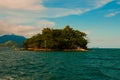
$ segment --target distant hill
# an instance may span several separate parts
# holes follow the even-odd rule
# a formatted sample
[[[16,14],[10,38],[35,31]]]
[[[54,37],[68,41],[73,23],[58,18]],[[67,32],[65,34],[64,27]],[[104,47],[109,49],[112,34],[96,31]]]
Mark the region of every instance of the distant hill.
[[[13,35],[6,35],[0,36],[0,44],[3,44],[9,41],[13,41],[14,42],[20,46],[22,46],[23,42],[27,39],[25,37],[17,35],[11,34]]]

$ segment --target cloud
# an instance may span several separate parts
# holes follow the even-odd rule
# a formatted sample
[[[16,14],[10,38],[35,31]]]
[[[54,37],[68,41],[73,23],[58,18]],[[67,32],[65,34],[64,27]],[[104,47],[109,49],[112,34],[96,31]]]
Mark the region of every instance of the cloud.
[[[115,13],[109,13],[111,14],[107,14],[106,17],[112,17],[116,15]]]
[[[24,0],[0,0],[0,17],[2,20],[1,22],[0,20],[0,35],[8,33],[14,33],[22,35],[29,36],[38,32],[40,32],[41,29],[46,26],[48,27],[52,27],[55,26],[55,23],[51,21],[48,21],[47,18],[55,18],[67,16],[74,15],[80,15],[86,12],[99,8],[112,1],[113,0],[95,0],[91,1],[87,0],[77,0],[79,1],[70,0],[73,2],[71,2],[68,0],[61,0],[63,1],[57,0]],[[63,2],[65,4],[60,4],[64,6],[61,7],[48,7],[43,4],[43,2],[54,3],[54,5],[56,5],[55,1],[59,3],[59,2]],[[11,31],[6,29],[9,29],[10,27]],[[77,6],[76,4],[77,2]],[[64,2],[65,1],[67,2]],[[1,17],[2,16],[2,18]]]
[[[120,5],[120,1],[116,0],[114,0],[114,5],[116,6],[112,6],[114,7],[110,9],[108,14],[105,15],[105,17],[113,17],[120,14],[120,10],[119,5]]]
[[[102,7],[110,2],[114,1],[112,0],[98,0],[100,1],[96,0],[95,1],[97,2],[93,5],[95,5],[95,8],[98,8]]]
[[[19,10],[17,9],[22,10],[40,10],[44,9],[43,5],[41,3],[43,2],[40,0],[13,0],[15,1],[11,0],[0,0],[0,8],[11,9],[15,9]]]
[[[42,18],[53,18],[66,16],[73,15],[79,15],[91,10],[98,8],[99,8],[112,1],[113,0],[96,0],[90,1],[86,0],[82,1],[81,0],[77,1],[70,0],[74,2],[69,2],[69,0],[67,0],[65,1],[67,2],[62,4],[67,5],[67,7],[45,7],[43,4],[44,0],[14,0],[16,1],[8,0],[0,0],[0,10],[3,12],[0,12],[1,13],[6,15],[7,16],[20,17],[26,18],[27,16],[27,18],[32,17],[37,18],[35,17]],[[54,0],[48,0],[50,1],[45,0],[48,1],[46,2],[53,3],[55,6],[57,1],[58,3],[62,2],[66,2],[63,0],[64,1]],[[74,7],[76,4],[77,2],[77,6],[75,7]],[[73,5],[72,7],[70,6]],[[34,10],[36,11],[33,11]]]
[[[6,22],[2,20],[0,20],[0,35],[9,34],[13,34],[22,35],[28,37],[30,37],[36,34],[41,32],[41,30],[45,27],[43,26],[38,27],[34,26],[30,26],[26,25],[28,26],[22,25],[14,25]],[[44,24],[49,24],[47,25],[51,24],[49,25],[55,25],[55,23],[47,21],[44,21]],[[50,27],[52,26],[47,26]],[[40,22],[41,22],[41,21],[40,20]],[[43,22],[43,21],[42,20],[42,22]]]
[[[112,12],[114,13],[110,13],[106,15],[104,16],[106,17],[113,17],[119,14],[120,14],[120,12]]]
[[[27,25],[32,24],[33,24],[37,26],[40,26],[37,24],[39,20],[46,20],[43,18],[54,18],[66,16],[73,15],[79,15],[89,10],[90,9],[80,9],[82,10],[78,9],[72,9],[58,8],[47,8],[41,11],[31,11],[17,10],[2,10],[0,13],[1,14],[5,15],[3,18],[3,20],[7,21],[8,23],[15,24],[29,24]]]
[[[35,34],[39,31],[37,30],[41,30],[40,29],[34,26],[28,26],[16,25],[12,25],[1,20],[0,23],[0,35],[9,34],[13,34],[13,33],[18,35],[22,35],[27,37],[31,37],[30,36]]]
[[[43,17],[54,18],[66,16],[73,15],[79,15],[89,10],[90,9],[73,9],[59,8],[47,8],[47,9],[43,11],[44,12],[40,14],[44,15],[40,17]]]
[[[42,20],[38,22],[40,28],[41,27],[54,27],[55,25],[55,23],[50,21],[44,20]]]
[[[118,4],[119,5],[120,5],[120,1],[116,3]]]
[[[0,10],[3,12],[0,12],[1,14],[5,14],[7,16],[18,17],[16,18],[20,17],[24,18],[28,17],[26,18],[32,17],[37,18],[35,17],[44,18],[51,18],[60,17],[72,15],[79,15],[91,10],[101,7],[108,3],[112,1],[113,0],[97,0],[89,1],[87,0],[83,1],[79,0],[80,1],[69,2],[69,0],[66,0],[67,2],[63,4],[68,6],[66,7],[45,7],[42,3],[45,1],[43,0],[44,1],[40,0],[14,0],[16,1],[8,0],[0,0]],[[55,4],[53,5],[56,5],[56,2],[61,3],[59,2],[63,2],[65,1],[53,0],[53,2],[51,2],[52,0],[47,1]],[[75,8],[74,6],[70,7],[72,5],[76,5],[77,2],[77,6]],[[33,11],[34,10],[36,11]]]
[[[43,0],[43,4],[44,2],[45,6],[55,8],[53,7],[60,8],[72,8],[70,9],[75,8],[92,8],[97,7],[97,8],[102,6],[112,1],[113,0],[75,0],[77,1],[71,0]]]
[[[80,15],[84,13],[98,8],[102,7],[110,2],[114,1],[112,0],[91,0],[93,1],[89,0],[91,1],[87,0],[76,0],[78,1],[70,0],[48,0],[50,1],[47,0],[45,0],[49,2],[45,2],[49,4],[46,4],[51,6],[45,8],[43,11],[43,13],[41,12],[39,13],[43,16],[42,17],[54,18],[58,17],[62,17],[72,15]]]

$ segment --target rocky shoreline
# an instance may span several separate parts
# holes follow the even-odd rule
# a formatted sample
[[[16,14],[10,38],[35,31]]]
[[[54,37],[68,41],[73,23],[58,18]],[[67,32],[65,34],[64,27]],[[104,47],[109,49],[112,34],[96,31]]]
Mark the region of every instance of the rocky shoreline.
[[[26,49],[29,51],[67,51],[65,52],[69,51],[67,52],[72,51],[78,51],[82,52],[89,51],[86,49],[81,49],[83,48],[77,49],[43,49],[31,48]]]

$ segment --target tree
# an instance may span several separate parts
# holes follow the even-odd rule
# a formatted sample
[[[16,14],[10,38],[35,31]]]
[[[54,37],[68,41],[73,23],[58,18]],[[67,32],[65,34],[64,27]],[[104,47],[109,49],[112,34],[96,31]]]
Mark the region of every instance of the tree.
[[[27,48],[40,48],[55,49],[75,49],[79,47],[85,49],[87,49],[87,44],[88,42],[86,38],[87,34],[83,32],[77,30],[73,30],[73,29],[69,27],[71,26],[67,26],[63,29],[55,29],[45,28],[42,30],[42,34],[38,34],[26,40],[23,45],[25,45],[22,47]]]

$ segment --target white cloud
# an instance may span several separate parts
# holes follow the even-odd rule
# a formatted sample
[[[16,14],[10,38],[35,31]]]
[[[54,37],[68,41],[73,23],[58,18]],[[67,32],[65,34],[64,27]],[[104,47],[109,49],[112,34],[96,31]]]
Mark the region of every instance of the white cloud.
[[[118,4],[119,5],[120,5],[120,1],[116,3]]]
[[[98,8],[102,7],[108,3],[114,1],[112,0],[95,0],[91,1],[85,0],[84,1],[80,1],[82,2],[79,4],[78,4],[77,3],[78,7],[72,8],[70,8],[66,7],[68,8],[63,7],[51,8],[47,8],[43,10],[44,11],[39,13],[43,16],[40,17],[47,17],[51,18],[60,17],[72,15],[80,15],[84,13]],[[67,4],[68,6],[72,6],[71,5],[72,1],[70,4],[68,3],[64,3],[64,5]],[[76,5],[76,2],[75,4],[74,1],[72,5]],[[79,6],[79,5],[83,5],[81,6]],[[59,0],[58,3],[60,2]],[[82,3],[83,3],[85,4],[81,4]],[[69,2],[69,0],[67,1]]]
[[[104,16],[106,17],[112,17],[117,15],[120,14],[120,12],[112,12],[114,13],[110,13],[106,15]]]
[[[39,27],[54,27],[55,25],[55,23],[50,21],[44,20],[42,20],[38,22]]]
[[[11,0],[0,0],[0,8],[12,9],[16,9],[19,10],[17,9],[24,10],[40,10],[44,9],[43,5],[42,4],[42,0],[13,0],[15,1]]]
[[[85,0],[86,1],[86,5],[85,3],[86,6],[79,6],[75,8],[61,8],[63,7],[55,8],[56,7],[52,8],[46,7],[42,4],[42,0],[14,0],[16,1],[8,0],[0,0],[0,7],[2,10],[0,13],[14,17],[21,18],[21,17],[23,18],[27,18],[31,17],[34,18],[38,17],[41,18],[51,18],[60,17],[72,15],[79,15],[91,10],[98,8],[99,8],[112,1],[113,0],[95,0],[91,1]],[[69,3],[64,3],[64,5],[67,4]],[[92,7],[89,6],[91,5]],[[32,11],[35,10],[37,11]],[[74,3],[73,5],[75,5]]]
[[[15,1],[11,0],[0,0],[0,15],[4,15],[4,17],[2,19],[3,21],[0,21],[0,35],[4,33],[4,34],[9,33],[14,33],[23,35],[27,36],[31,36],[31,35],[36,33],[41,31],[39,30],[46,26],[48,27],[52,27],[56,24],[54,22],[48,21],[43,18],[54,18],[66,16],[73,15],[80,15],[88,11],[90,11],[94,9],[99,8],[112,1],[113,0],[93,0],[92,2],[87,0],[85,0],[89,2],[84,5],[88,6],[87,5],[89,6],[92,5],[92,7],[84,7],[86,6],[78,7],[80,6],[73,8],[57,7],[58,8],[52,7],[54,8],[50,7],[46,7],[43,5],[43,1],[45,0],[13,0]],[[9,29],[10,27],[11,31],[6,29]],[[66,5],[66,3],[63,4]],[[75,5],[77,4],[72,4]],[[3,22],[5,21],[6,21],[7,22]],[[93,2],[95,3],[92,3]],[[23,25],[24,24],[26,25]]]
[[[114,0],[94,0],[97,2],[93,5],[97,6],[94,8],[99,8],[104,6],[106,4],[113,1]]]
[[[38,27],[34,26],[30,26],[18,25],[13,25],[6,22],[2,20],[0,20],[0,35],[9,34],[13,34],[22,35],[28,37],[30,37],[36,34],[41,32],[41,30],[45,27],[43,26]],[[51,25],[55,25],[55,23],[47,21],[44,21],[44,25],[45,23],[49,25],[49,23]],[[49,26],[49,27],[50,27],[51,26]]]
[[[111,14],[107,14],[106,17],[112,17],[116,15],[115,13],[109,13]]]
[[[44,15],[40,17],[44,17],[53,18],[66,16],[73,15],[79,15],[89,10],[87,9],[73,9],[59,8],[47,8],[43,11],[44,12],[40,14]]]
[[[5,16],[3,19],[8,22],[11,23],[19,24],[26,23],[34,23],[34,24],[39,21],[35,19],[38,19],[38,17],[41,21],[43,17],[44,18],[54,18],[66,16],[71,15],[79,15],[87,11],[89,11],[89,9],[72,9],[58,8],[46,8],[46,9],[39,11],[30,11],[16,10],[2,10],[0,13],[0,14],[4,14]]]

